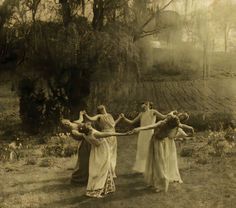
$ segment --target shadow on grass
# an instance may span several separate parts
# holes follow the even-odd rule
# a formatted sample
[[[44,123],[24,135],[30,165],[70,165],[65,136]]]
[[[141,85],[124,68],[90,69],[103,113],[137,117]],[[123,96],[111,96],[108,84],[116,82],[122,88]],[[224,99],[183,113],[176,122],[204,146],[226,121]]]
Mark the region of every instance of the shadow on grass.
[[[104,207],[104,205],[113,202],[127,200],[134,198],[137,198],[143,196],[152,194],[156,194],[156,193],[146,187],[144,182],[135,182],[137,183],[132,183],[120,184],[116,186],[117,191],[115,193],[111,194],[110,194],[106,197],[101,199],[91,198],[88,197],[84,195],[85,193],[81,196],[66,198],[61,199],[48,204],[43,205],[44,208],[55,207],[60,207],[73,206],[86,208],[93,207],[99,208],[100,207]]]
[[[44,183],[55,182],[67,182],[71,179],[68,177],[61,177],[63,178],[52,179],[42,180],[38,180],[28,181],[22,182],[20,181],[16,183],[13,185],[11,186],[13,187],[21,185],[28,185],[40,183]]]
[[[18,188],[20,190],[17,190],[17,186],[14,191],[15,192],[4,192],[5,197],[6,196],[9,196],[16,193],[17,192],[17,194],[23,195],[30,192],[33,193],[48,193],[48,194],[56,192],[60,190],[61,191],[81,190],[84,189],[85,191],[86,187],[85,185],[80,185],[67,183],[53,184],[41,186],[42,187],[32,189],[28,188],[22,188],[24,185],[24,183],[18,186]],[[52,181],[51,179],[50,182]]]
[[[128,174],[123,174],[118,176],[119,178],[130,179],[139,178],[143,178],[143,174],[141,173],[126,173]]]

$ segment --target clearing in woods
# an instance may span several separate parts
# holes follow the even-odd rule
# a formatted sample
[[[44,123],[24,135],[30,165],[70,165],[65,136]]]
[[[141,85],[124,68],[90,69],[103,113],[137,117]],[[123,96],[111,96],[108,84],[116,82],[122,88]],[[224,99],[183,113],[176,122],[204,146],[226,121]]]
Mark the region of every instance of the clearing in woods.
[[[168,193],[156,193],[146,188],[142,175],[136,175],[132,174],[132,168],[135,158],[137,136],[118,137],[118,155],[116,187],[117,189],[115,193],[103,199],[92,199],[84,196],[86,187],[81,187],[70,185],[70,179],[71,173],[76,161],[76,156],[68,158],[59,158],[49,157],[53,162],[49,167],[42,167],[38,164],[44,159],[41,154],[42,145],[33,145],[30,150],[31,156],[35,158],[35,164],[27,164],[26,160],[30,158],[20,158],[20,160],[15,162],[0,162],[0,207],[3,208],[70,208],[74,207],[87,208],[93,207],[108,208],[112,207],[121,208],[134,208],[138,207],[153,208],[231,208],[235,207],[236,201],[235,193],[236,189],[236,160],[235,155],[230,157],[222,158],[218,157],[208,158],[207,164],[198,164],[193,157],[179,158],[179,163],[181,175],[184,182],[183,184],[171,184]],[[234,80],[225,80],[224,82],[218,81],[216,83],[221,85],[216,89],[209,85],[206,92],[204,84],[197,81],[181,82],[152,83],[152,87],[149,93],[154,97],[159,94],[163,98],[158,100],[158,106],[164,108],[180,105],[184,108],[199,110],[203,102],[210,109],[218,110],[226,108],[235,109],[235,94],[231,91],[226,89],[235,88]],[[5,89],[0,91],[1,125],[1,135],[5,132],[5,129],[19,123],[18,108],[18,99]],[[187,147],[192,146],[201,145],[201,141],[196,138],[181,145],[177,145],[178,152],[185,146]],[[145,90],[150,86],[145,86],[147,83],[143,83]],[[5,142],[2,136],[1,137],[1,143]],[[224,101],[223,105],[219,104]],[[224,83],[226,88],[223,88]]]

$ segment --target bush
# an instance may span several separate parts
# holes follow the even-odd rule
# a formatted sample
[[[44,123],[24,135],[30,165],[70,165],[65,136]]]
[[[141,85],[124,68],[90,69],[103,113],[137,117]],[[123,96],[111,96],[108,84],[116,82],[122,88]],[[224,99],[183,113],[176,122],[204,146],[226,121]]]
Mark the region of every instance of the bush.
[[[19,86],[20,104],[20,113],[22,121],[26,130],[35,133],[54,130],[56,132],[59,121],[62,116],[76,120],[80,110],[87,107],[86,99],[90,93],[90,85],[92,80],[106,80],[110,81],[111,77],[123,79],[136,78],[140,59],[139,54],[139,50],[133,42],[129,32],[120,24],[107,24],[103,31],[94,31],[86,18],[78,17],[73,20],[66,28],[62,24],[49,22],[36,22],[32,34],[33,38],[29,38],[29,45],[34,46],[26,49],[27,60],[18,68],[19,72],[27,77],[20,77],[21,81]]]
[[[18,137],[17,140],[10,143],[11,144],[4,143],[0,145],[0,161],[4,161],[4,162],[8,161],[12,161],[13,162],[18,160],[23,157],[22,145],[23,144],[19,143]]]
[[[44,157],[48,156],[63,157],[69,157],[77,153],[78,147],[78,143],[73,141],[70,137],[70,136],[63,134],[59,134],[59,135],[51,137],[47,144],[46,144],[42,150],[43,155]]]
[[[228,141],[226,138],[227,133],[223,131],[219,132],[211,132],[208,137],[208,144],[212,146],[213,147],[215,152],[215,156],[226,156],[226,155],[231,153],[232,148],[234,145],[234,141],[233,143]]]
[[[185,147],[181,149],[180,156],[183,157],[191,157],[193,154],[194,149],[193,148],[189,148]]]
[[[197,163],[204,164],[208,163],[209,160],[211,156],[223,157],[227,155],[230,155],[233,150],[234,145],[235,147],[235,142],[231,142],[227,141],[226,137],[227,133],[226,131],[217,131],[219,132],[214,131],[210,131],[204,141],[194,147],[194,150],[192,156],[197,159],[196,160]]]
[[[43,88],[38,85],[38,81],[33,79],[27,78],[23,78],[19,84],[20,106],[20,118],[21,118],[24,130],[25,130],[31,133],[39,133],[51,131],[55,129],[59,124],[60,118],[68,114],[66,110],[68,104],[66,95],[64,94],[62,90],[58,89],[54,96],[49,96],[45,93]]]
[[[234,119],[234,115],[230,114],[231,113],[218,112],[216,113],[210,113],[206,114],[202,113],[195,114],[191,114],[189,120],[188,119],[188,124],[194,127],[196,130],[201,131],[211,130],[214,131],[224,130],[232,126],[233,124]]]

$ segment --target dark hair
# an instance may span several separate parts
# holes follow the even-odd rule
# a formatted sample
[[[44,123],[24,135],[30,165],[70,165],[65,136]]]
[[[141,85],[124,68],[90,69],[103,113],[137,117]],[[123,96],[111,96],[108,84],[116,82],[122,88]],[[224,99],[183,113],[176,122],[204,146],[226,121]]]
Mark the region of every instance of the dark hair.
[[[169,115],[165,120],[165,122],[161,125],[159,127],[157,131],[155,131],[155,137],[159,140],[161,140],[167,137],[171,130],[177,127],[178,127],[180,122],[178,117],[177,116],[173,116]]]
[[[152,109],[153,107],[153,102],[149,101],[145,101],[141,103],[141,105],[146,104],[144,105],[149,105],[149,108]]]
[[[79,123],[77,124],[78,126],[78,132],[80,128],[84,126],[84,123]]]
[[[150,109],[153,109],[153,102],[149,102],[149,105]]]
[[[86,125],[81,125],[79,128],[79,132],[83,133],[87,135],[88,135],[88,134],[90,130],[87,126],[86,128]]]

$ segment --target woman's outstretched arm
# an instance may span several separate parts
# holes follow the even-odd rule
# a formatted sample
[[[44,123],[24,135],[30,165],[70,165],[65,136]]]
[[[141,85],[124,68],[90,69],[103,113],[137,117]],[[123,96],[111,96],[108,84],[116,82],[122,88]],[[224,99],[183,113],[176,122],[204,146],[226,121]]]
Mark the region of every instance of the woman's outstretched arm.
[[[191,126],[184,124],[180,124],[179,127],[185,129],[189,130],[193,133],[191,134],[194,134],[194,128]]]
[[[172,111],[167,114],[163,114],[158,111],[153,109],[154,115],[158,117],[159,119],[163,119],[167,118],[167,116],[171,115],[171,116],[176,114],[178,112],[176,110]]]
[[[184,132],[182,128],[178,128],[178,129],[175,139],[185,138],[189,136],[188,135],[185,131]]]
[[[82,111],[80,111],[80,116],[78,120],[73,121],[73,123],[80,124],[84,121],[83,115],[84,117],[84,112]]]
[[[115,121],[115,126],[121,121],[123,117],[120,115],[119,115],[117,119]]]
[[[66,127],[68,131],[76,130],[78,128],[78,124],[74,123],[67,119],[62,119],[61,122],[62,123],[64,127]]]
[[[156,110],[153,110],[154,115],[160,119],[165,119],[168,115],[169,114],[165,115]]]
[[[154,124],[142,127],[135,128],[133,131],[135,132],[133,133],[138,132],[143,130],[147,130],[154,129],[161,125],[165,123],[165,121],[163,120],[160,121]]]
[[[95,137],[98,138],[104,138],[112,136],[123,136],[127,135],[127,133],[123,133],[113,132],[102,132],[96,131],[94,134]]]
[[[86,118],[90,121],[97,121],[99,119],[100,115],[99,114],[94,116],[89,116],[85,111],[85,114],[84,114]]]
[[[127,118],[123,115],[123,117],[124,121],[130,124],[133,124],[139,121],[141,117],[141,113],[139,113],[138,116],[137,116],[132,120],[131,120]]]

